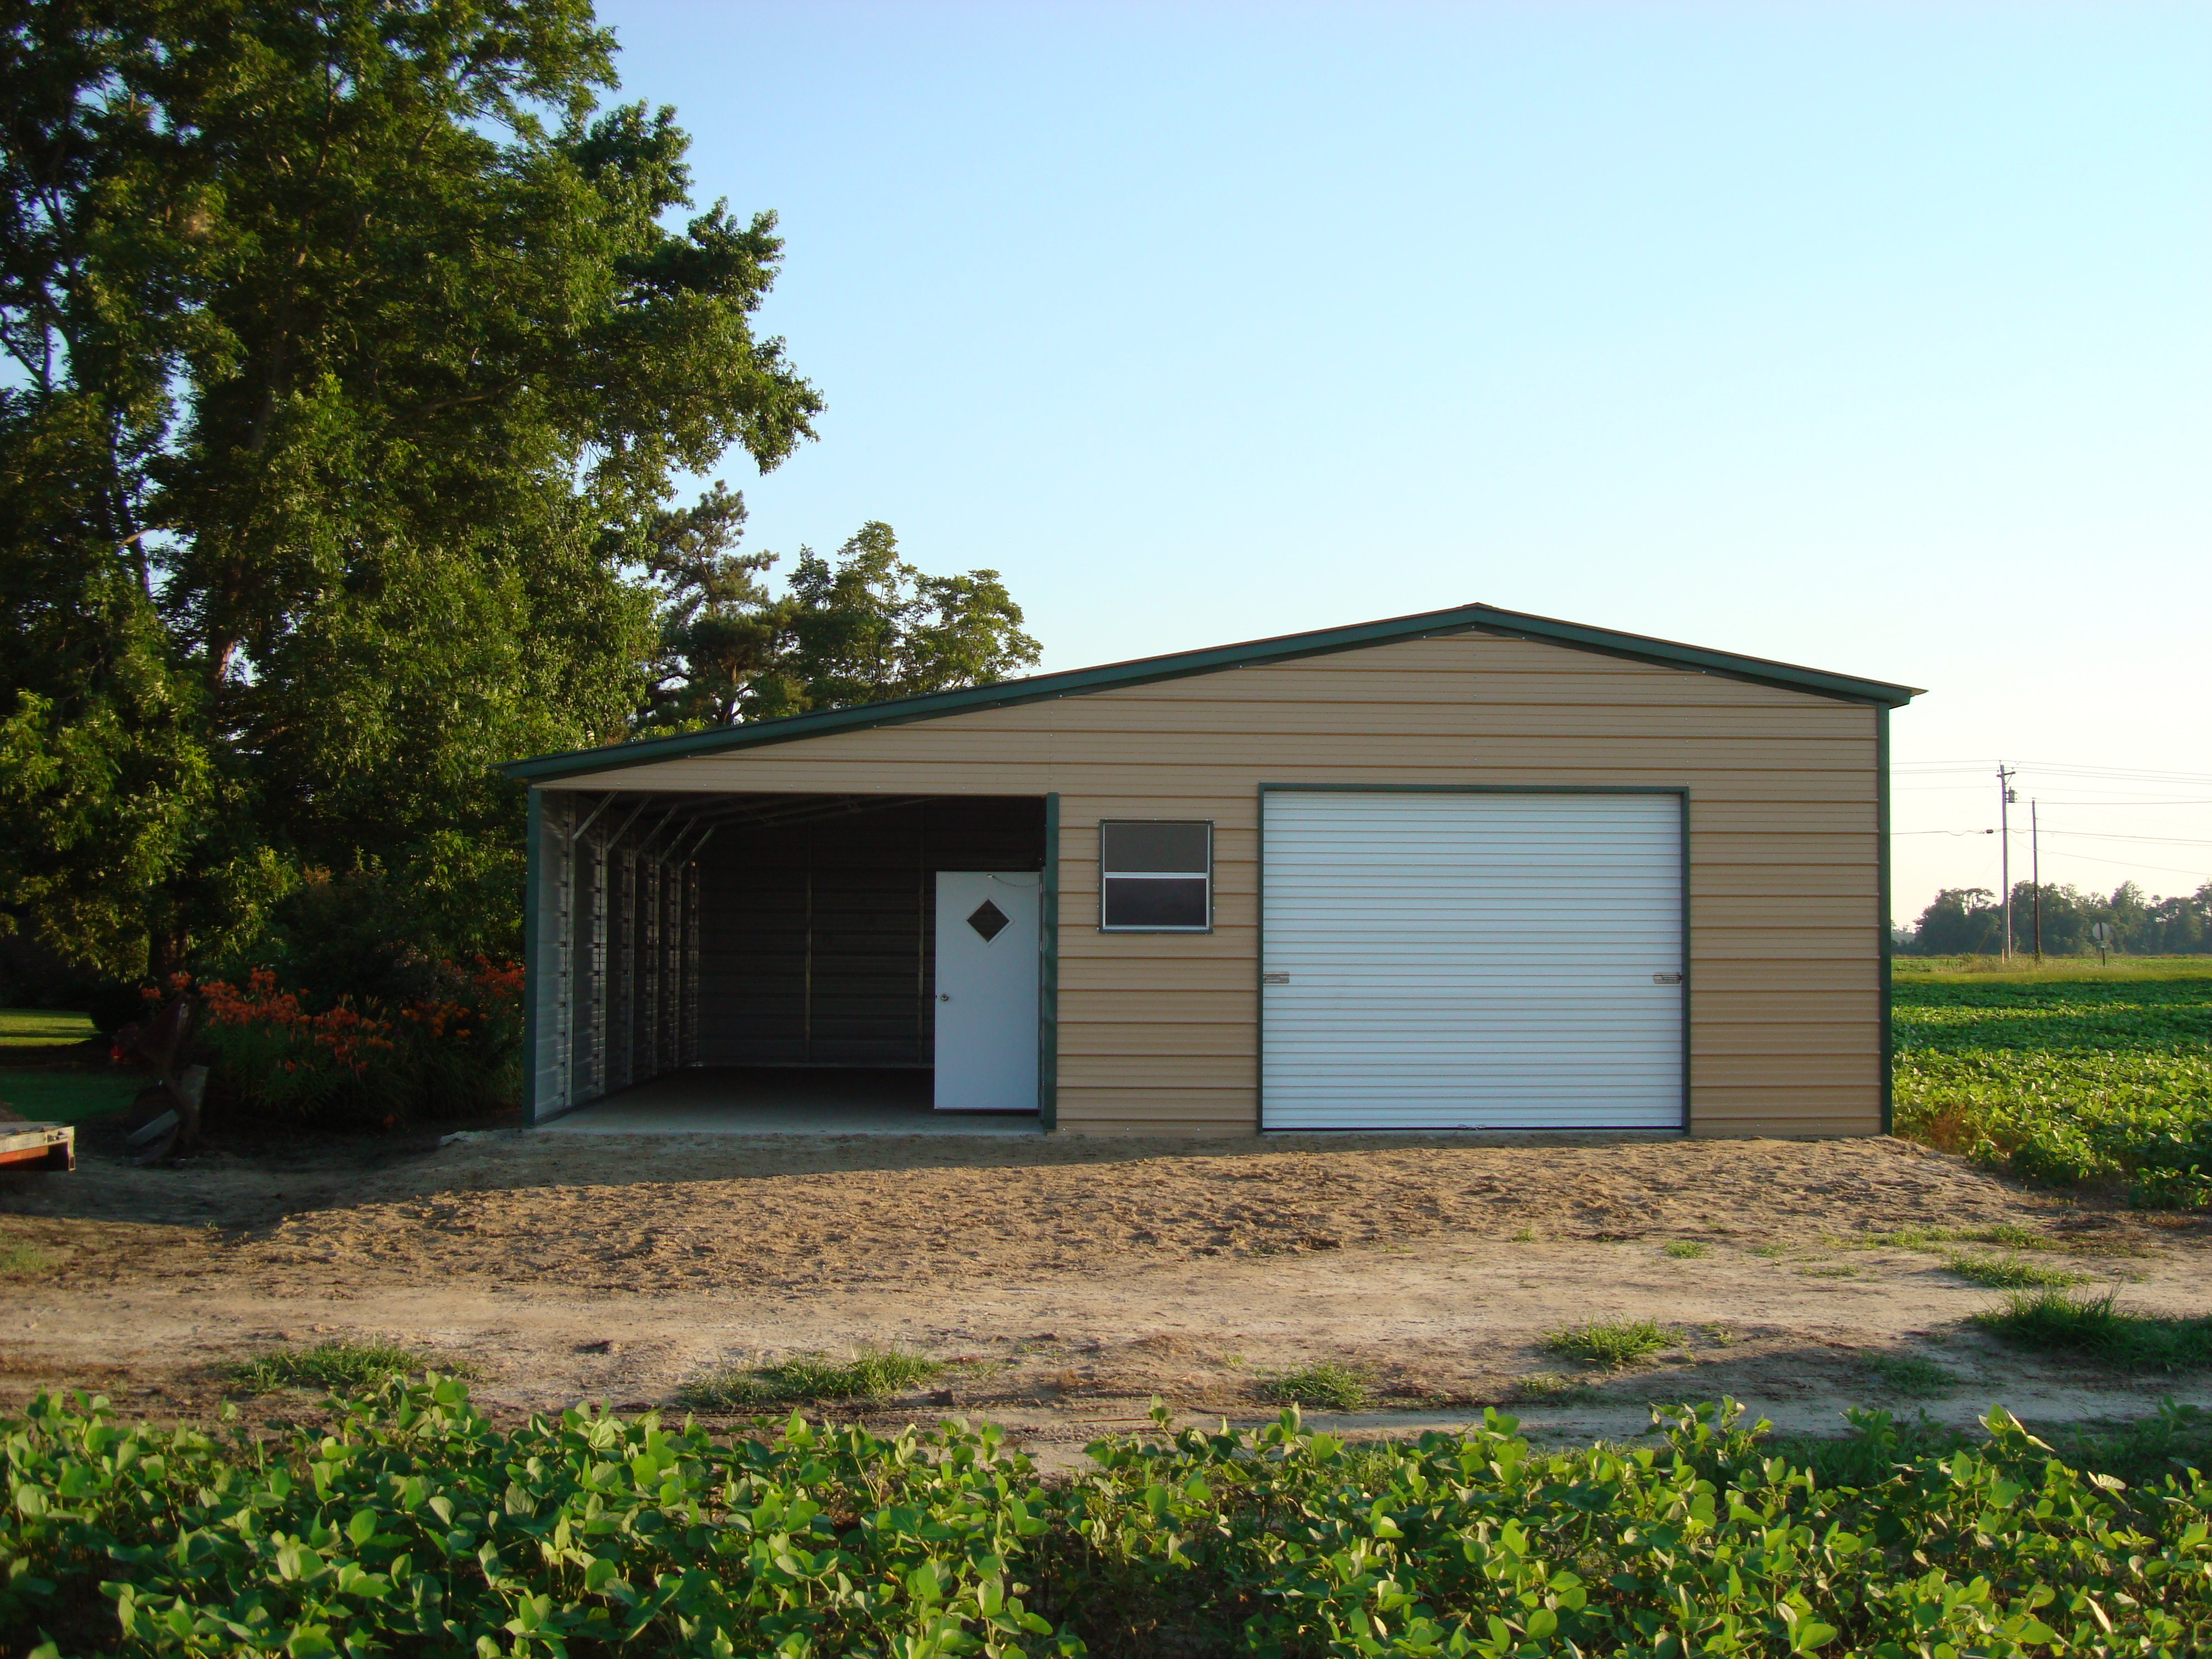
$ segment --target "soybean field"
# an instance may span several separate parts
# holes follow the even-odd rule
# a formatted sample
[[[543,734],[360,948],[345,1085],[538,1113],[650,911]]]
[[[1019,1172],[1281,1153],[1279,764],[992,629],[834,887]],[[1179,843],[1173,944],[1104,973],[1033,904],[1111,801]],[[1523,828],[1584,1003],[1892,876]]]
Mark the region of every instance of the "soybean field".
[[[957,1424],[888,1438],[804,1420],[720,1443],[694,1425],[576,1410],[501,1431],[447,1377],[334,1404],[336,1420],[264,1437],[117,1420],[100,1402],[46,1397],[0,1427],[12,1500],[0,1512],[0,1643],[35,1653],[507,1656],[733,1654],[1039,1655],[1519,1656],[2080,1655],[2201,1653],[2212,1632],[2212,1490],[2193,1468],[2131,1482],[2074,1467],[1994,1407],[1977,1443],[1916,1455],[1884,1418],[1861,1416],[1864,1473],[1825,1480],[1741,1423],[1727,1405],[1653,1410],[1657,1444],[1541,1452],[1495,1411],[1478,1428],[1362,1448],[1304,1430],[1294,1411],[1258,1432],[1154,1431],[1094,1443],[1090,1471],[1048,1482],[994,1429]]]
[[[2212,962],[2105,969],[2090,964],[2012,974],[1925,971],[1900,962],[1893,994],[1895,1126],[1899,1133],[2045,1181],[2123,1182],[2133,1203],[2155,1208],[2212,1207]]]

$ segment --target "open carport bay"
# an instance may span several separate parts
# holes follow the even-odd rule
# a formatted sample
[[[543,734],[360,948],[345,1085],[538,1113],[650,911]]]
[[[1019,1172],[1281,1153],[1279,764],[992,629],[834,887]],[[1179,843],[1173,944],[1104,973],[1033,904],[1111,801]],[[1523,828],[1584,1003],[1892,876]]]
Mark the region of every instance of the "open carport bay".
[[[547,1134],[755,1135],[797,1133],[898,1135],[1036,1134],[1039,1130],[1036,1114],[942,1112],[934,1109],[932,1073],[917,1068],[761,1067],[702,1066],[675,1072],[572,1110],[541,1127]]]
[[[702,1127],[712,1098],[774,1130],[802,1130],[810,1106],[832,1117],[880,1119],[915,1091],[915,1075],[926,1085],[936,1065],[937,882],[944,871],[1014,872],[1034,883],[1044,860],[1044,802],[1031,798],[626,793],[617,791],[561,799],[540,826],[539,946],[555,971],[537,975],[532,992],[539,1121],[587,1107],[595,1123],[633,1111],[662,1121],[672,1113]],[[1035,1046],[1034,1016],[1022,1042]]]

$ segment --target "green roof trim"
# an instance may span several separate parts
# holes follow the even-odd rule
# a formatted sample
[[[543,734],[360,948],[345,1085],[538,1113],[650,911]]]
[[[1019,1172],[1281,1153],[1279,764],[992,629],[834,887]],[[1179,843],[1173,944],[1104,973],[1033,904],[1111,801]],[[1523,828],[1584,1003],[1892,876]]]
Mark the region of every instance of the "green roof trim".
[[[1006,681],[924,696],[510,762],[498,769],[512,780],[537,782],[619,769],[672,760],[905,723],[1412,640],[1474,633],[1520,638],[1883,708],[1901,707],[1921,690],[1474,605],[1463,607]]]

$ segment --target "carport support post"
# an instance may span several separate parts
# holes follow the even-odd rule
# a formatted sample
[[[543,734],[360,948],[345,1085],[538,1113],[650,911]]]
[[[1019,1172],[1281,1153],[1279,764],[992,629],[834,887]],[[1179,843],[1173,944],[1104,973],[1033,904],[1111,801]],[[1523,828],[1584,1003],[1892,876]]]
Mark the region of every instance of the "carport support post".
[[[539,910],[542,874],[543,800],[541,789],[528,786],[526,792],[526,888],[524,914],[524,1021],[521,1111],[526,1125],[537,1122],[538,1088],[538,993],[543,973]]]

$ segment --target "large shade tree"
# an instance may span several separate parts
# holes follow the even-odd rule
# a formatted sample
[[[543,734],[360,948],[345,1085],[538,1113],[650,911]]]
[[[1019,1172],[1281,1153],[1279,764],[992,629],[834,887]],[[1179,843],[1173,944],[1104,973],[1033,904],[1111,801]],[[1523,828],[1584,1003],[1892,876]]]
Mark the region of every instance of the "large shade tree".
[[[449,908],[457,946],[512,912],[516,804],[489,762],[625,735],[659,672],[659,718],[671,717],[664,599],[673,525],[731,513],[733,496],[672,514],[672,481],[739,447],[767,469],[809,437],[822,400],[753,324],[781,253],[773,216],[690,209],[685,139],[669,111],[597,104],[613,82],[611,40],[583,0],[97,0],[14,7],[0,36],[0,921],[115,975],[161,970],[248,938],[298,872],[381,865]]]

